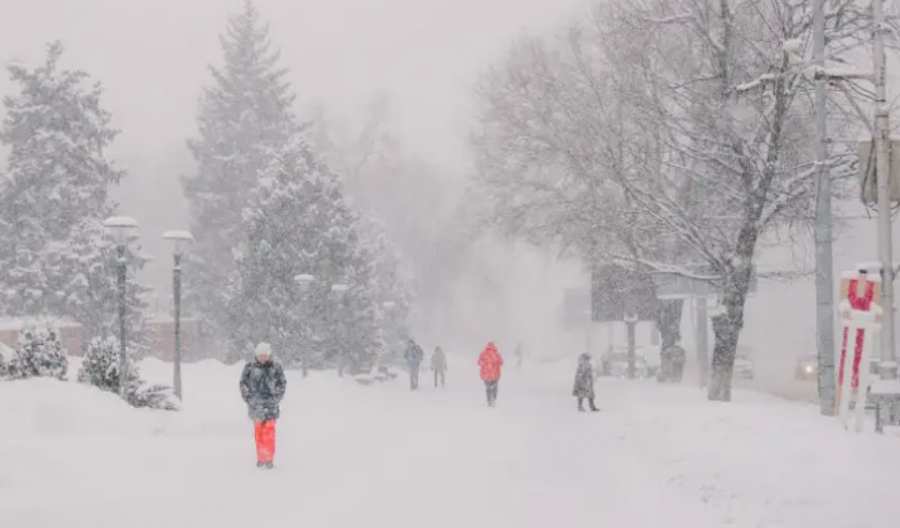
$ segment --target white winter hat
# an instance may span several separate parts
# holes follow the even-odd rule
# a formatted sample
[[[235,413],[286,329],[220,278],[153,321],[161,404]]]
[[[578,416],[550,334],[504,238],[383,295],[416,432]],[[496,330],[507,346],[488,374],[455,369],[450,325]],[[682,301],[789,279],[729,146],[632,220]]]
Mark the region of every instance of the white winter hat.
[[[272,353],[271,346],[268,342],[260,342],[255,349],[255,356],[258,357],[265,355],[271,357]]]

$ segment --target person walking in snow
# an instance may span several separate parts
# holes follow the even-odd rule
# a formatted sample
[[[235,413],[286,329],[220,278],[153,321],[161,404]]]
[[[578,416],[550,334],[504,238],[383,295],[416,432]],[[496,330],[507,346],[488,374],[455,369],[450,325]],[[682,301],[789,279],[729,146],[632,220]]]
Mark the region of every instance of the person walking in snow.
[[[446,357],[441,347],[437,345],[431,358],[431,368],[434,372],[434,385],[436,389],[440,380],[440,386],[443,387],[445,383],[445,374],[447,367]]]
[[[417,390],[420,366],[424,358],[424,352],[420,346],[412,339],[409,339],[407,347],[404,356],[406,360],[409,371],[410,379],[410,386],[411,390]]]
[[[257,467],[272,468],[275,451],[275,424],[280,415],[280,405],[286,390],[286,380],[283,368],[272,356],[271,346],[265,342],[260,342],[255,349],[255,358],[246,364],[241,376],[240,383],[241,396],[247,405],[249,416],[254,423],[257,458]]]
[[[480,375],[485,384],[488,407],[495,406],[498,393],[498,385],[503,364],[503,359],[493,342],[489,342],[480,355],[477,363],[480,368]]]
[[[595,412],[599,410],[595,405],[594,380],[593,369],[591,363],[591,355],[584,353],[579,356],[579,361],[575,376],[573,391],[573,396],[577,397],[578,407],[578,411],[584,412],[583,402],[584,398],[588,400],[591,412]]]

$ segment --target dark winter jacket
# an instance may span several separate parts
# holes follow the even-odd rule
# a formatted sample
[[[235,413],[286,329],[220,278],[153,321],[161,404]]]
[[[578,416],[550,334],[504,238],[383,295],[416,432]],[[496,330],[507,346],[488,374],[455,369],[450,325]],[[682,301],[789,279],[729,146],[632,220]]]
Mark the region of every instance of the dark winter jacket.
[[[584,354],[579,359],[578,367],[576,372],[573,390],[573,396],[580,398],[594,398],[594,390],[593,386],[594,382],[593,368],[590,362],[590,357]]]
[[[286,379],[282,366],[272,358],[263,364],[255,359],[247,363],[241,375],[240,388],[243,400],[247,403],[250,418],[255,421],[261,421],[278,419],[280,415],[279,405],[284,396],[286,388]]]
[[[424,352],[420,346],[414,342],[410,341],[405,352],[404,356],[406,360],[408,365],[416,367],[420,365],[424,358]]]

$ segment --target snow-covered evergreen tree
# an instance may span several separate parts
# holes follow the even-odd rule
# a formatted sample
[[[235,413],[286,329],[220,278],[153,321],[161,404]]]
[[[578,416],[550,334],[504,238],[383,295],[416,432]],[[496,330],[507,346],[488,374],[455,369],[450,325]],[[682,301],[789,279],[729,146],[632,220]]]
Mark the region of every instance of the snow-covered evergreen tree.
[[[11,353],[8,359],[4,345],[0,350],[0,381],[4,380],[8,378],[10,374],[10,365],[9,360],[13,359]]]
[[[289,136],[299,129],[292,111],[294,97],[285,78],[286,71],[278,66],[279,54],[269,42],[269,26],[261,21],[259,12],[252,2],[247,1],[242,12],[231,18],[221,41],[224,54],[224,65],[211,68],[213,80],[205,89],[199,103],[198,118],[199,136],[187,143],[198,166],[196,172],[183,181],[192,217],[192,231],[203,234],[187,256],[192,269],[192,287],[185,300],[203,320],[204,331],[213,333],[227,328],[228,312],[225,285],[235,268],[234,243],[242,237],[242,211],[263,167],[267,165],[270,152],[281,147]]]
[[[119,295],[117,278],[118,268],[117,249],[99,221],[88,219],[75,229],[72,238],[57,251],[48,250],[45,259],[55,270],[57,292],[66,292],[67,296],[60,301],[60,312],[82,324],[88,341],[99,336],[118,335],[118,317]],[[148,338],[144,315],[146,304],[141,296],[149,289],[137,281],[136,274],[144,267],[144,261],[136,256],[140,249],[135,235],[126,248],[126,317],[128,346],[140,354],[146,351]]]
[[[119,356],[120,345],[118,339],[110,337],[94,337],[89,343],[80,369],[77,378],[79,382],[92,385],[109,392],[117,392],[119,388],[120,373]],[[128,378],[136,377],[133,372],[129,372]],[[133,366],[129,360],[129,367]]]
[[[34,321],[23,326],[16,344],[15,353],[12,360],[8,366],[9,376],[14,379],[25,379],[35,377],[50,377],[62,380],[65,379],[68,368],[67,352],[63,347],[58,329],[51,323],[47,321]]]
[[[88,336],[95,335],[116,316],[109,304],[116,296],[114,272],[105,265],[116,254],[102,228],[102,220],[114,213],[116,205],[108,196],[109,189],[118,183],[125,174],[105,158],[105,152],[119,132],[109,127],[111,115],[101,107],[102,88],[97,84],[86,87],[89,76],[83,72],[63,69],[59,63],[64,48],[58,41],[49,45],[45,62],[32,70],[18,65],[9,67],[10,78],[19,88],[19,92],[4,99],[6,114],[0,134],[0,140],[9,150],[8,167],[0,194],[0,234],[5,242],[0,251],[0,304],[7,315],[51,315],[71,318],[83,325]],[[144,289],[132,280],[129,288],[135,292],[130,302],[134,328],[140,328],[141,305],[136,296]],[[134,260],[132,269],[143,264]]]
[[[238,272],[231,282],[230,293],[229,347],[233,354],[246,354],[258,340],[269,340],[289,366],[305,360],[314,367],[337,364],[340,359],[359,366],[374,357],[381,345],[377,325],[376,301],[372,293],[372,260],[360,245],[357,229],[357,217],[345,203],[340,180],[316,155],[303,137],[297,133],[281,150],[272,153],[272,160],[263,172],[243,214],[243,238],[238,253]],[[316,280],[305,290],[293,278],[303,274],[313,275]],[[332,293],[331,286],[344,283],[351,288],[343,294]]]
[[[407,321],[412,300],[412,296],[410,282],[403,273],[402,260],[396,247],[387,237],[383,224],[372,212],[360,222],[360,229],[364,246],[372,263],[372,280],[371,293],[375,303],[377,323],[386,348],[382,351],[384,356],[392,356],[396,359],[402,354],[404,342],[408,336]]]
[[[117,338],[109,336],[95,338],[90,341],[81,368],[78,373],[78,381],[82,383],[92,385],[109,392],[118,393],[120,376],[119,353],[120,344]],[[162,385],[150,385],[141,380],[139,368],[133,363],[133,351],[127,353],[126,378],[127,387],[126,398],[129,404],[135,407],[142,407],[169,410],[177,410],[177,406],[172,396],[170,387]]]

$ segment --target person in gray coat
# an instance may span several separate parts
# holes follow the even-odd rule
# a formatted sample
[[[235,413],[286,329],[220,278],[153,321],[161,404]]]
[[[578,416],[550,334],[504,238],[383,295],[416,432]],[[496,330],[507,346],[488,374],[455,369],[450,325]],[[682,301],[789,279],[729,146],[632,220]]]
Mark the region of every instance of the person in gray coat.
[[[410,380],[410,390],[418,390],[419,372],[421,364],[424,358],[424,352],[420,346],[412,339],[409,339],[407,347],[404,356],[409,370]]]
[[[445,373],[447,369],[447,361],[446,356],[441,347],[437,346],[434,351],[433,355],[431,357],[431,368],[434,372],[434,385],[436,389],[439,385],[439,381],[442,388],[445,382]]]
[[[254,423],[257,458],[257,467],[272,468],[275,451],[275,424],[280,416],[280,404],[286,392],[286,380],[283,368],[272,356],[271,345],[262,341],[256,347],[254,359],[246,364],[241,376],[239,385],[242,398],[247,405],[249,416]]]
[[[584,399],[588,399],[590,409],[593,413],[600,410],[595,406],[594,381],[593,369],[591,363],[591,358],[589,354],[585,353],[579,357],[579,362],[576,372],[573,390],[573,394],[577,399],[579,412],[584,412],[583,403]]]

